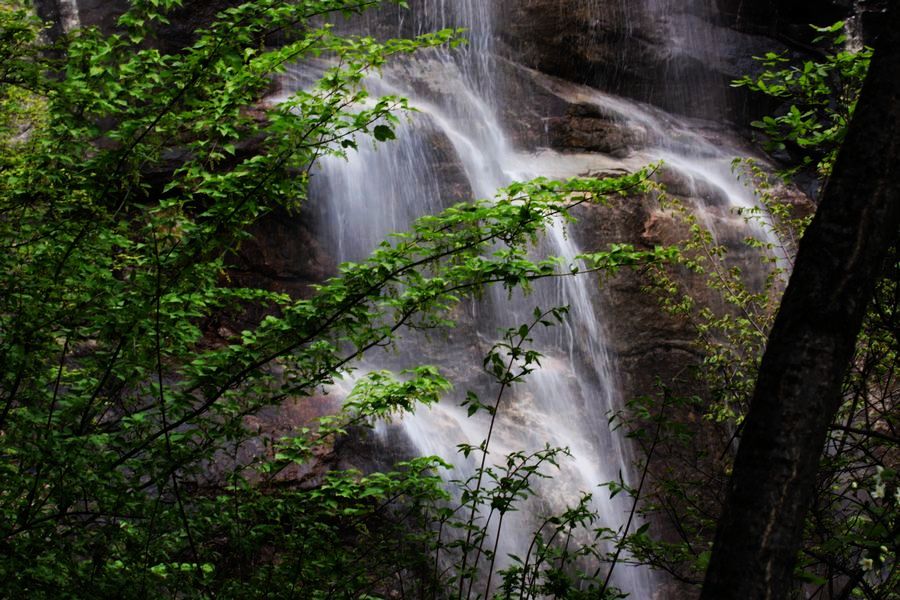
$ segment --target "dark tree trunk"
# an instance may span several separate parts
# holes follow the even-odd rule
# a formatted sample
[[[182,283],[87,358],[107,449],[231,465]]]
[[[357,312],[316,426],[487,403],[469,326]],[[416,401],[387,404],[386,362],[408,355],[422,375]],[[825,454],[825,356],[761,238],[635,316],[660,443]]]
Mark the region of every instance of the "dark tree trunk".
[[[889,247],[895,242],[900,224],[900,184],[895,166],[900,164],[900,8],[892,5],[887,14],[884,32],[876,44],[876,53],[852,123],[819,208],[802,241],[793,272],[768,342],[734,467],[723,515],[720,520],[701,598],[705,600],[778,600],[787,596],[793,584],[792,575],[801,541],[805,515],[814,493],[816,473],[829,426],[841,402],[842,383],[850,365],[861,324]]]

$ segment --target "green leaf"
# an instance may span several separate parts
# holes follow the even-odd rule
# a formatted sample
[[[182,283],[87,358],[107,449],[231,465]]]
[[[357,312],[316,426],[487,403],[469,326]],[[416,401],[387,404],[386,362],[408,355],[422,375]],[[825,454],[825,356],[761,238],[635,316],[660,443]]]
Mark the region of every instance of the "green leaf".
[[[396,139],[394,131],[389,127],[385,125],[377,125],[373,130],[373,136],[377,141],[382,142]]]

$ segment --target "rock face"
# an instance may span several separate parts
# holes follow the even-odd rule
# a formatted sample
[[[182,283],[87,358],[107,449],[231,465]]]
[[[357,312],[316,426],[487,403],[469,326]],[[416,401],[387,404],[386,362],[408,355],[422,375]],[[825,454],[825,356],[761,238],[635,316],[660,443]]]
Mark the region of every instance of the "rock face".
[[[735,28],[783,39],[788,43],[807,49],[816,35],[809,25],[823,26],[830,25],[838,20],[849,21],[859,29],[859,33],[868,44],[879,32],[881,24],[880,15],[885,9],[889,0],[760,0],[753,2],[746,2],[742,0],[717,0],[720,10],[729,25]]]
[[[306,297],[311,293],[310,285],[321,282],[336,271],[336,264],[309,229],[302,214],[291,214],[283,209],[278,209],[258,222],[254,228],[252,238],[244,242],[230,269],[232,280],[239,285],[260,287],[288,294],[294,297]]]
[[[639,141],[636,135],[588,104],[573,104],[567,108],[565,115],[548,119],[549,146],[558,149],[573,151],[598,152],[618,158],[625,158],[638,146]]]
[[[513,63],[573,82],[637,99],[680,114],[718,121],[726,120],[741,127],[773,107],[728,84],[733,80],[760,68],[751,58],[771,50],[800,54],[814,52],[812,41],[816,34],[808,24],[829,25],[838,20],[849,20],[862,41],[870,40],[879,30],[879,16],[888,0],[760,0],[752,3],[739,0],[504,0],[494,33],[499,53]],[[65,14],[76,8],[81,23],[113,31],[117,19],[127,6],[126,0],[36,0],[37,12],[60,32]],[[171,23],[159,32],[158,43],[169,51],[190,43],[194,29],[207,25],[220,10],[239,4],[240,0],[186,0],[183,7],[172,12]],[[410,35],[443,25],[439,19],[404,19],[399,8],[387,6],[378,17],[366,16],[350,24],[383,35]],[[602,149],[577,135],[572,140],[574,147]]]
[[[621,375],[620,386],[624,399],[656,394],[657,379],[664,382],[677,393],[694,394],[699,393],[689,371],[701,357],[696,345],[697,331],[690,319],[671,316],[662,311],[658,297],[647,289],[649,280],[635,271],[624,270],[601,285],[603,313],[612,350]],[[663,208],[654,195],[618,199],[608,206],[589,205],[581,209],[575,229],[576,240],[587,250],[604,248],[613,243],[628,243],[645,250],[679,243],[689,237],[689,225],[674,212]],[[746,285],[753,290],[762,289],[768,268],[758,250],[744,243],[748,233],[741,218],[735,218],[728,205],[721,202],[721,191],[693,182],[688,186],[680,174],[665,169],[656,176],[665,187],[667,196],[684,204],[703,207],[705,222],[715,230],[719,242],[727,251],[727,266],[740,268]],[[721,293],[710,288],[705,277],[681,269],[676,280],[699,305],[722,310]],[[808,198],[794,188],[783,186],[773,190],[773,195],[792,207],[793,214],[798,217],[811,214],[815,207]]]
[[[879,16],[888,0],[765,0],[750,2],[738,0],[505,0],[496,33],[504,56],[525,66],[578,83],[629,96],[674,111],[707,118],[741,117],[747,109],[743,93],[729,91],[727,82],[754,69],[751,56],[774,50],[809,51],[815,33],[807,25],[829,25],[838,20],[852,20],[865,41],[879,32]],[[117,17],[127,8],[127,0],[35,0],[37,12],[58,28],[67,11],[76,10],[81,24],[114,30]],[[171,13],[171,24],[160,31],[157,39],[166,49],[175,49],[189,42],[195,29],[207,25],[220,10],[240,4],[242,0],[185,0],[184,6]],[[384,35],[415,35],[423,23],[403,19],[396,7],[386,7],[379,18],[365,17],[365,26]],[[720,114],[709,114],[718,105]]]
[[[647,102],[668,110],[703,118],[740,120],[746,111],[747,99],[742,91],[729,88],[728,81],[748,72],[751,56],[767,50],[783,48],[781,44],[728,27],[720,15],[701,2],[675,2],[663,0],[614,0],[603,2],[580,0],[562,3],[551,0],[524,0],[515,4],[500,33],[508,55],[530,67],[555,76]]]
[[[730,81],[760,68],[751,58],[769,51],[788,52],[798,56],[815,52],[812,41],[817,34],[808,24],[823,26],[847,19],[864,43],[877,34],[885,0],[802,0],[745,2],[741,0],[544,0],[518,0],[505,7],[499,33],[507,57],[536,70],[613,93],[625,95],[684,115],[717,120],[726,119],[740,126],[770,108],[741,89],[729,88]]]
[[[115,31],[118,18],[128,9],[129,0],[35,0],[35,8],[40,17],[52,24],[51,35],[59,35],[63,30],[67,18],[75,17],[81,26],[96,26],[106,32]],[[166,51],[176,51],[191,43],[196,29],[207,26],[213,21],[216,14],[229,7],[241,4],[243,0],[184,0],[183,5],[169,12],[170,23],[161,27],[156,34],[156,45]]]

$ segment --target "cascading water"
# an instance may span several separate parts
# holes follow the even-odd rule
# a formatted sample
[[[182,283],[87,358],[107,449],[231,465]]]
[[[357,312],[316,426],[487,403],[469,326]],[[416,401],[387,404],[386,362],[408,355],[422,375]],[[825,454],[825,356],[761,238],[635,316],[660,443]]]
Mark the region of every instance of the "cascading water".
[[[850,15],[846,21],[846,30],[845,28],[846,38],[845,47],[847,51],[855,53],[861,51],[865,45],[862,18],[863,20],[863,0],[853,0],[850,12]]]
[[[757,153],[740,142],[715,134],[714,141],[698,132],[720,122],[727,111],[727,100],[723,91],[723,81],[715,76],[711,66],[720,61],[728,39],[719,23],[718,9],[714,0],[641,0],[626,3],[624,10],[628,18],[641,23],[660,47],[665,58],[655,94],[669,108],[681,114],[691,114],[691,118],[681,117],[623,99],[589,91],[581,101],[589,103],[625,122],[625,127],[637,127],[644,133],[647,145],[645,153],[687,181],[690,197],[706,197],[706,204],[696,206],[699,216],[715,236],[737,241],[750,234],[771,246],[782,267],[787,267],[780,244],[764,214],[750,223],[746,222],[747,209],[759,208],[759,203],[752,190],[734,174],[733,162],[736,158],[755,157]],[[599,3],[593,2],[592,7],[599,11]]]
[[[369,85],[374,93],[402,93],[422,112],[398,130],[398,143],[363,148],[347,161],[325,160],[312,192],[320,199],[319,229],[338,260],[360,260],[391,232],[405,230],[414,217],[439,210],[448,200],[447,176],[434,152],[434,135],[448,141],[462,172],[458,174],[473,197],[488,197],[512,181],[548,174],[541,167],[547,160],[515,152],[497,118],[492,53],[492,3],[477,0],[435,1],[418,2],[405,18],[415,19],[414,30],[466,26],[470,43],[460,52],[440,51],[403,63]],[[632,459],[622,439],[609,433],[608,414],[622,406],[592,288],[597,283],[588,277],[575,277],[537,286],[531,295],[508,297],[499,289],[471,307],[469,336],[456,334],[451,341],[440,341],[441,362],[451,364],[456,359],[477,366],[501,330],[531,321],[534,308],[570,305],[570,322],[535,336],[536,348],[544,354],[543,368],[529,376],[524,386],[514,389],[500,414],[490,449],[490,460],[500,460],[508,451],[538,451],[547,445],[570,448],[574,459],[565,463],[551,484],[540,488],[538,498],[510,515],[500,535],[499,567],[510,552],[524,556],[540,513],[574,504],[582,491],[594,493],[593,509],[601,515],[599,526],[617,529],[625,522],[632,504],[624,493],[611,500],[597,485],[629,476]],[[442,456],[455,464],[454,478],[465,479],[475,466],[457,452],[460,443],[478,445],[487,434],[487,419],[467,417],[454,396],[440,405],[404,418],[399,425],[417,453]],[[403,361],[436,354],[421,336],[408,335],[397,356],[369,357],[365,368],[410,366]],[[613,582],[637,598],[652,598],[650,573],[620,565]],[[574,261],[579,251],[560,223],[553,223],[540,251]],[[441,86],[441,94],[417,93],[413,80]],[[484,399],[497,390],[478,389]]]
[[[81,26],[80,13],[77,0],[58,0],[59,18],[63,31],[68,32],[76,29]]]
[[[421,112],[398,129],[398,141],[377,147],[363,145],[349,160],[326,159],[313,179],[313,194],[318,200],[318,232],[337,260],[360,260],[392,232],[405,230],[415,217],[440,210],[449,200],[489,197],[513,180],[608,170],[614,165],[623,170],[661,158],[693,186],[713,190],[714,202],[699,208],[717,232],[728,222],[731,228],[745,233],[744,220],[730,209],[755,205],[755,198],[731,173],[731,158],[747,151],[716,145],[695,131],[695,124],[649,107],[589,88],[546,79],[558,96],[595,107],[644,140],[645,149],[625,161],[597,155],[587,160],[546,151],[526,153],[515,150],[498,116],[497,61],[493,45],[494,3],[481,0],[422,0],[400,18],[397,31],[415,33],[446,27],[467,27],[470,44],[461,51],[435,51],[388,68],[382,78],[368,82],[371,92],[406,95]],[[623,494],[611,499],[597,485],[624,477],[628,482],[632,460],[627,443],[609,431],[608,415],[623,405],[591,277],[567,277],[537,285],[532,295],[508,297],[499,289],[469,307],[465,326],[438,344],[410,331],[396,354],[369,357],[361,369],[409,367],[412,361],[430,360],[453,370],[468,384],[476,380],[462,364],[478,365],[500,330],[529,322],[534,307],[570,306],[569,322],[535,336],[536,348],[545,355],[542,369],[532,373],[501,410],[489,453],[492,460],[514,450],[534,451],[547,445],[571,448],[573,456],[551,484],[539,489],[539,501],[526,503],[500,535],[499,555],[524,554],[539,513],[576,501],[580,491],[593,492],[593,508],[601,517],[597,525],[617,529],[625,522],[632,504]],[[467,417],[458,397],[450,397],[439,405],[379,429],[386,448],[399,430],[418,454],[440,456],[454,462],[456,479],[465,479],[475,466],[456,452],[459,443],[477,445],[486,437],[486,420]],[[649,0],[641,6],[643,19],[661,18],[674,52],[711,53],[716,40],[695,34],[704,2],[671,18],[670,0]],[[654,577],[648,570],[619,567],[613,583],[639,600],[654,598]],[[539,250],[575,262],[579,249],[560,223],[553,223]],[[483,398],[491,393],[486,389],[476,389]]]
[[[558,176],[632,168],[660,159],[687,182],[693,196],[710,198],[698,211],[715,233],[748,231],[733,209],[755,207],[755,197],[731,172],[731,157],[749,154],[738,143],[714,142],[696,131],[699,123],[594,89],[535,76],[534,81],[553,89],[558,96],[594,107],[642,140],[642,148],[627,159],[517,151],[499,117],[500,105],[511,100],[497,90],[496,9],[500,3],[487,0],[417,0],[411,12],[402,12],[396,27],[400,33],[418,33],[446,27],[466,27],[469,45],[459,51],[434,51],[386,70],[385,78],[369,82],[373,92],[408,96],[421,112],[398,129],[398,142],[374,147],[363,144],[348,161],[327,159],[314,179],[314,195],[319,199],[318,231],[337,260],[360,260],[393,231],[403,231],[416,216],[437,212],[452,200],[489,197],[509,182],[541,175]],[[595,487],[600,483],[629,477],[632,459],[627,444],[608,430],[608,414],[622,406],[614,361],[609,352],[601,314],[592,289],[596,282],[588,277],[571,277],[536,286],[533,295],[508,297],[497,289],[466,309],[465,327],[436,343],[410,331],[398,354],[368,357],[358,372],[373,368],[403,368],[420,359],[439,363],[470,382],[478,379],[465,373],[465,364],[477,365],[501,329],[529,322],[534,307],[571,306],[569,322],[535,336],[538,349],[546,355],[543,364],[511,398],[503,411],[491,449],[492,458],[514,450],[534,450],[548,444],[569,447],[574,456],[550,486],[540,489],[540,502],[527,503],[501,535],[500,555],[523,552],[538,512],[558,509],[584,491],[594,492],[594,508],[600,515],[600,525],[616,529],[625,521],[631,502],[623,495],[611,500]],[[712,0],[573,0],[560,3],[560,11],[577,4],[607,10],[614,3],[625,17],[627,31],[638,21],[654,25],[657,40],[665,40],[668,59],[654,90],[685,113],[716,120],[722,113],[723,94],[704,69],[684,69],[684,65],[716,62],[719,44]],[[467,417],[456,396],[402,420],[394,430],[380,429],[385,440],[396,438],[397,428],[419,454],[441,456],[454,461],[457,479],[465,479],[474,466],[457,453],[458,443],[478,444],[486,436],[485,420]],[[619,568],[614,583],[639,600],[654,598],[654,576],[643,569]],[[553,223],[539,251],[575,262],[580,249],[559,223]],[[56,0],[62,29],[70,31],[81,25],[77,0]],[[852,23],[849,45],[862,43],[858,19]],[[286,87],[304,85],[302,69],[296,81],[285,80]],[[763,228],[749,231],[762,237],[769,233]],[[347,393],[348,385],[341,385],[336,393]]]

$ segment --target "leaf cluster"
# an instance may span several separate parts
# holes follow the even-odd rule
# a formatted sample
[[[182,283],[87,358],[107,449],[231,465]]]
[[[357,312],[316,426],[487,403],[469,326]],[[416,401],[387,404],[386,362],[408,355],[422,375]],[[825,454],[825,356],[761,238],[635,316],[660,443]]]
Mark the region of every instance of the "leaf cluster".
[[[827,27],[813,27],[820,35],[815,41],[825,46],[824,56],[817,60],[806,60],[798,64],[785,53],[770,52],[755,58],[765,70],[754,76],[748,75],[732,82],[733,87],[743,87],[773,98],[782,103],[784,107],[777,115],[765,117],[751,124],[766,136],[766,149],[772,152],[789,151],[792,162],[799,163],[787,172],[810,168],[824,181],[830,173],[839,147],[844,138],[872,58],[872,49],[868,47],[858,50],[846,48],[845,22],[837,22]]]

